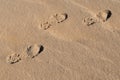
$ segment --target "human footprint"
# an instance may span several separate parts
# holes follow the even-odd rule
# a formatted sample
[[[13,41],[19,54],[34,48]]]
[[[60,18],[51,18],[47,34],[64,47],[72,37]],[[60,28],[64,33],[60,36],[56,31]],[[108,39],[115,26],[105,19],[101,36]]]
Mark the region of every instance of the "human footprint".
[[[54,25],[58,23],[60,23],[66,20],[68,16],[66,13],[56,13],[58,14],[51,15],[48,19],[48,20],[41,23],[39,27],[39,29],[47,30],[49,28]]]
[[[32,58],[36,57],[37,56],[41,53],[42,50],[43,52],[43,46],[41,45],[36,44],[28,46],[27,50],[26,51],[26,56]]]
[[[13,54],[8,55],[6,58],[7,63],[12,64],[13,64],[20,61],[21,59],[20,54],[13,53]]]

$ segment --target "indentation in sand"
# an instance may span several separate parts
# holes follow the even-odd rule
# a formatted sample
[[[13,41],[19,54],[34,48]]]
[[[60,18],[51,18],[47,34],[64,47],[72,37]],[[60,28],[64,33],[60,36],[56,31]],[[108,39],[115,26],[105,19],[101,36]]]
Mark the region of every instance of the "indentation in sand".
[[[20,54],[12,53],[14,54],[8,55],[6,59],[7,63],[12,64],[13,64],[20,61],[21,59]]]
[[[45,21],[40,24],[39,29],[47,30],[49,28],[54,25],[58,23],[60,23],[66,20],[68,16],[66,13],[58,13],[53,15],[52,15],[48,18],[49,19]]]
[[[111,16],[112,14],[110,10],[105,10],[98,12],[96,15],[96,16],[100,22],[104,22],[108,20]]]
[[[33,58],[37,56],[41,53],[42,50],[43,52],[43,48],[44,49],[42,45],[35,44],[33,45],[28,46],[26,53],[27,57]]]
[[[83,23],[88,26],[92,25],[97,22],[95,18],[90,17],[86,17],[85,19],[84,17]]]
[[[42,23],[41,24],[39,27],[39,29],[43,29],[44,30],[48,29],[51,25],[48,21],[46,21]]]
[[[53,25],[56,23],[60,23],[67,19],[68,15],[65,13],[60,13],[52,15],[49,17],[49,19],[50,24],[54,24]]]

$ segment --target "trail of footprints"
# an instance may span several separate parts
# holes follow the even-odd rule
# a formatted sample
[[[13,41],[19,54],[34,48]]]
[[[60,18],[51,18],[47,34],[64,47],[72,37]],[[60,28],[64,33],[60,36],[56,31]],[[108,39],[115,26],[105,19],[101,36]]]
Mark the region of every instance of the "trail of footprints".
[[[100,23],[106,22],[111,16],[112,14],[110,10],[101,10],[103,11],[99,11],[96,15],[95,13],[95,17],[91,16],[93,17],[87,17],[83,19],[83,24],[88,25],[86,26],[90,26],[94,24],[99,22]],[[64,21],[68,18],[68,14],[66,13],[58,13],[53,15],[52,15],[45,21],[40,24],[39,29],[47,30],[49,28],[58,23],[60,23]]]
[[[24,54],[26,56],[22,56],[22,54],[20,54],[14,53],[7,56],[6,59],[7,63],[12,64],[16,63],[20,61],[24,58],[29,57],[29,58],[33,58],[37,56],[43,51],[44,47],[42,45],[34,44],[35,45],[31,45],[27,47]],[[47,21],[42,22],[39,27],[39,29],[46,30],[56,24],[60,23],[64,21],[68,18],[68,14],[64,13],[57,13],[59,14],[55,14],[51,16],[47,19]],[[110,17],[111,15],[111,11],[109,10],[105,10],[98,12],[96,15],[96,17],[87,17],[83,19],[83,24],[88,25],[86,26],[90,26],[96,23],[97,22],[103,22],[107,21]]]
[[[30,57],[28,58],[33,58],[37,56],[43,51],[44,47],[41,45],[33,44],[35,45],[31,45],[27,47],[24,53],[25,54],[19,54],[15,53],[11,54],[6,57],[6,62],[10,64],[13,64],[18,62],[25,58]],[[51,16],[50,16],[48,20],[44,22],[43,21],[39,27],[41,29],[46,30],[55,24],[60,23],[66,20],[68,15],[65,13],[57,13],[59,14],[55,14]]]

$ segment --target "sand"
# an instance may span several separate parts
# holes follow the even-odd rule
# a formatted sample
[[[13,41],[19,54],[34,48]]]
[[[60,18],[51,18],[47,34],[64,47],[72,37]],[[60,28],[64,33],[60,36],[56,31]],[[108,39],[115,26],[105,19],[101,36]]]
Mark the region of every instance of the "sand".
[[[0,0],[0,80],[120,80],[120,8],[120,0]]]

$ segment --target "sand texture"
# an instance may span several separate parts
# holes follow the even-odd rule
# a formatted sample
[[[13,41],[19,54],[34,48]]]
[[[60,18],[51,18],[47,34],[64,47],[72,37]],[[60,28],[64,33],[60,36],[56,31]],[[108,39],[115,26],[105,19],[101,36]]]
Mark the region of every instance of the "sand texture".
[[[120,0],[0,0],[0,80],[120,80]]]

